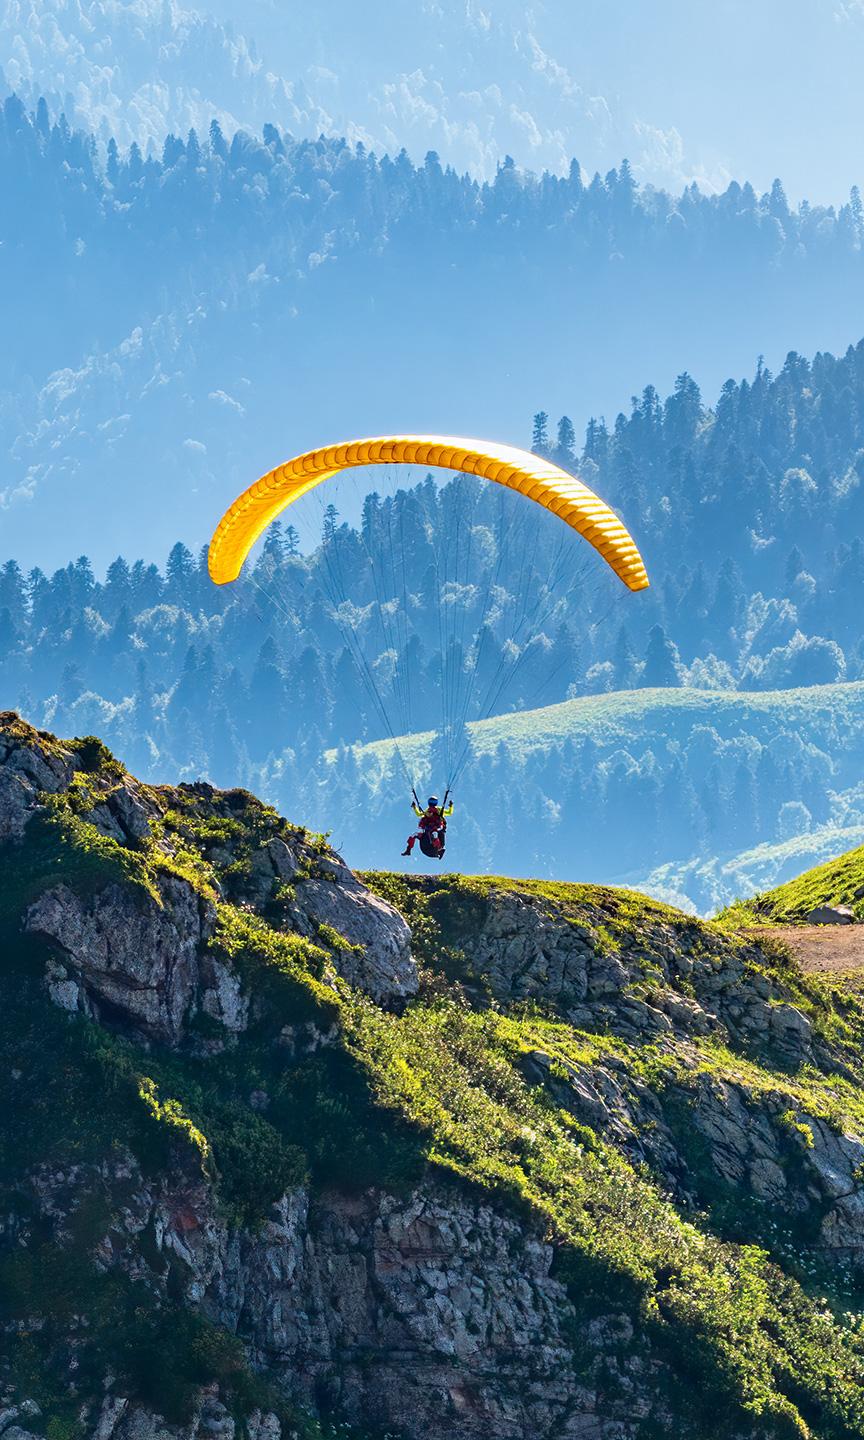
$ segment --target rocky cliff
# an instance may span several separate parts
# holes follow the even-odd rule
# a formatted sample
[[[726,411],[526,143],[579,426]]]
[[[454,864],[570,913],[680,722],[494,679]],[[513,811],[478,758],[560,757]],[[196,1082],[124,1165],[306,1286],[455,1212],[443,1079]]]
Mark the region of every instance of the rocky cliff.
[[[96,740],[64,742],[0,716],[0,1061],[6,1089],[0,1120],[0,1433],[4,1440],[134,1440],[387,1434],[411,1440],[813,1436],[864,1436],[864,1344],[858,1318],[864,1226],[864,1008],[856,991],[804,978],[783,950],[618,890],[448,876],[353,875],[322,839],[290,824],[243,791],[140,786]]]

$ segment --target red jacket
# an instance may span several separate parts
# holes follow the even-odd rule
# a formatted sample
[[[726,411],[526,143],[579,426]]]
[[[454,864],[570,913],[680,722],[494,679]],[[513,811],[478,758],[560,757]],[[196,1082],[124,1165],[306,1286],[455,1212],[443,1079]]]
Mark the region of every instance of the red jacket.
[[[439,807],[430,807],[421,812],[418,807],[414,806],[415,812],[419,817],[419,830],[429,832],[446,831],[447,825],[444,811]],[[446,814],[452,813],[452,803],[448,808]]]

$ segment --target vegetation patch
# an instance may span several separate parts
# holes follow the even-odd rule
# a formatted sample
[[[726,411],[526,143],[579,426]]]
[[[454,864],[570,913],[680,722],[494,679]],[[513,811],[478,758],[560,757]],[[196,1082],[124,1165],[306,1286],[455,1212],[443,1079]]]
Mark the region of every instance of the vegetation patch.
[[[25,843],[8,847],[4,857],[3,882],[0,888],[0,926],[14,928],[27,907],[47,890],[62,884],[84,899],[111,884],[127,884],[133,892],[159,900],[152,874],[143,858],[127,850],[111,838],[103,836],[54,797],[47,797],[45,809],[35,814],[28,822]]]
[[[802,924],[811,910],[824,905],[843,905],[851,908],[859,921],[864,920],[864,845],[813,868],[782,885],[727,907],[720,918],[727,923],[743,925]]]
[[[513,1023],[491,1011],[472,1013],[455,1004],[416,1005],[397,1020],[358,1000],[345,1014],[346,1041],[368,1064],[378,1096],[403,1112],[427,1135],[430,1160],[516,1206],[550,1228],[569,1259],[565,1268],[575,1304],[597,1304],[611,1295],[630,1296],[630,1308],[639,1328],[694,1345],[707,1381],[724,1391],[727,1416],[714,1433],[736,1433],[735,1404],[781,1433],[806,1435],[808,1428],[792,1397],[792,1382],[819,1409],[821,1435],[857,1435],[864,1424],[864,1347],[772,1264],[762,1249],[729,1244],[681,1218],[647,1178],[643,1178],[599,1135],[586,1146],[583,1131],[523,1083],[513,1065]]]

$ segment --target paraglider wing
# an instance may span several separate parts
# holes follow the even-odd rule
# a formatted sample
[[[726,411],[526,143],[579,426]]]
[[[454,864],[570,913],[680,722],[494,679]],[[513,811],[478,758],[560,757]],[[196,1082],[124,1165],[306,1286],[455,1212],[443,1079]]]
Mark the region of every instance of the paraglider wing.
[[[537,455],[515,448],[470,439],[429,436],[392,436],[359,440],[313,450],[280,465],[250,486],[226,511],[211,541],[208,559],[209,574],[215,583],[224,584],[236,580],[252,547],[270,523],[286,507],[338,472],[360,466],[401,463],[453,470],[493,481],[516,491],[549,510],[586,539],[632,592],[648,588],[649,580],[640,554],[629,532],[612,510],[581,481]]]

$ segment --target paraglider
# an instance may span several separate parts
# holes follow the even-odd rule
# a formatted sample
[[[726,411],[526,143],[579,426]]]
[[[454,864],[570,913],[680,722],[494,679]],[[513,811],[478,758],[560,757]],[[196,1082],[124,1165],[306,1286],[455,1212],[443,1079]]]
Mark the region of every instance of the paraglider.
[[[437,796],[428,797],[426,810],[421,809],[415,793],[412,799],[412,808],[419,821],[418,831],[408,836],[403,856],[411,856],[415,842],[419,840],[421,852],[429,858],[442,859],[445,851],[447,820],[453,813],[454,806],[452,801],[448,804],[448,797],[445,793],[444,803],[440,804]]]
[[[412,793],[419,829],[409,837],[403,854],[410,855],[417,841],[427,857],[441,860],[445,850],[449,795],[471,752],[467,721],[488,716],[500,707],[505,690],[555,609],[555,579],[571,581],[577,566],[564,544],[543,569],[534,565],[539,525],[525,525],[525,516],[514,499],[497,534],[484,530],[493,555],[481,584],[469,571],[474,531],[471,515],[457,514],[454,543],[427,537],[426,550],[432,549],[432,567],[418,591],[401,536],[403,510],[395,534],[386,523],[386,546],[374,553],[363,536],[334,524],[335,506],[327,507],[321,551],[320,581],[329,594],[333,615]],[[210,542],[207,568],[218,586],[237,580],[254,545],[281,512],[336,475],[365,466],[410,465],[450,470],[501,486],[549,512],[586,540],[631,593],[646,589],[650,583],[639,550],[620,518],[584,483],[541,456],[512,447],[463,438],[408,435],[355,440],[306,452],[269,471],[240,495],[226,510]],[[435,731],[441,741],[439,762],[446,782],[442,806],[434,795],[422,811],[399,738],[431,730],[426,716],[418,726],[412,714],[411,633],[415,615],[434,604],[438,630],[440,720]],[[348,565],[356,561],[358,544],[367,548],[371,578],[368,615],[377,617],[383,650],[369,654],[363,627],[368,621],[349,595],[342,566],[342,547],[348,548]],[[517,577],[510,621],[501,599],[508,600],[506,554]],[[503,631],[501,640],[490,639],[494,614]],[[382,681],[381,660],[387,656],[391,677]]]
[[[354,467],[391,463],[432,466],[472,474],[514,489],[553,513],[589,541],[631,591],[646,589],[650,583],[639,551],[622,522],[606,504],[582,482],[545,459],[519,449],[474,440],[428,436],[393,436],[360,440],[309,451],[271,470],[246,490],[226,511],[210,543],[208,558],[209,575],[217,585],[235,580],[256,540],[282,510],[340,471]]]

